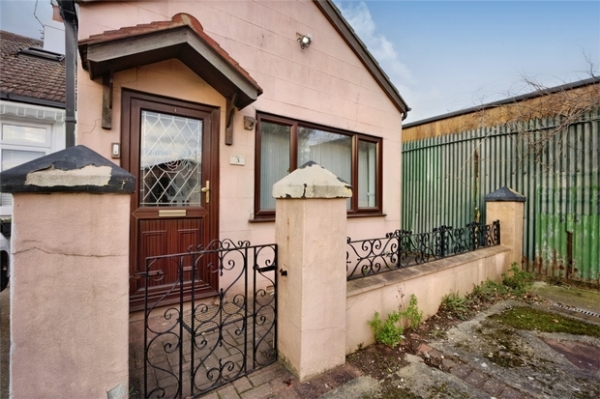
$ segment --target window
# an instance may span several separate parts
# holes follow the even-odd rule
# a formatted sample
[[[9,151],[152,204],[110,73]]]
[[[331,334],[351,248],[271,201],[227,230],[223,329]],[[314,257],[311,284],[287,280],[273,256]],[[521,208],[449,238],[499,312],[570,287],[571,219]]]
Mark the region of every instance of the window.
[[[298,167],[309,161],[314,161],[353,186],[353,196],[347,200],[348,215],[365,215],[382,214],[381,187],[381,139],[354,133],[273,116],[259,115],[256,138],[257,158],[256,172],[255,219],[271,220],[275,213],[275,200],[272,196],[273,185]]]
[[[9,169],[24,163],[46,155],[51,152],[50,126],[40,125],[29,125],[12,122],[1,123],[0,142],[1,142],[0,155],[0,163],[2,171]],[[1,202],[1,214],[3,215],[12,213],[12,196],[9,194],[0,194]]]
[[[202,156],[203,121],[195,119],[142,110],[141,115],[140,176],[138,180],[139,188],[139,206],[201,206]]]

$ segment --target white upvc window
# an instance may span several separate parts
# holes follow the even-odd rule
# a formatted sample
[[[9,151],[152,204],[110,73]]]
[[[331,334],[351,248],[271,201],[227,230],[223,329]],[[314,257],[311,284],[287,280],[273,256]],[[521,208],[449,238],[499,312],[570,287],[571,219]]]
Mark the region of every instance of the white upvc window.
[[[2,171],[9,169],[37,158],[42,157],[52,152],[52,124],[31,123],[8,120],[3,120],[0,125],[0,163]],[[0,193],[1,201],[0,215],[8,215],[12,214],[12,195],[3,193]]]

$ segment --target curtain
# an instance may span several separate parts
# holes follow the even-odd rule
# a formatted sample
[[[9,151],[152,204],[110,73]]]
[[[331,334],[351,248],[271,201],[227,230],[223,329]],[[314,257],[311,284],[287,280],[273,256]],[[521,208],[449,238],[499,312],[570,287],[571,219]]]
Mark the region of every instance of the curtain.
[[[358,207],[361,208],[376,207],[376,150],[377,144],[364,141],[359,141],[358,156]]]
[[[298,132],[298,167],[309,161],[313,161],[327,169],[346,182],[350,184],[352,180],[352,137],[340,134],[311,129],[303,127],[299,127]],[[350,197],[347,201],[347,209],[351,206]]]
[[[291,126],[282,125],[263,121],[260,125],[261,129],[261,159],[260,182],[260,210],[275,209],[275,200],[272,196],[272,189],[273,185],[287,175],[290,171],[290,136]]]

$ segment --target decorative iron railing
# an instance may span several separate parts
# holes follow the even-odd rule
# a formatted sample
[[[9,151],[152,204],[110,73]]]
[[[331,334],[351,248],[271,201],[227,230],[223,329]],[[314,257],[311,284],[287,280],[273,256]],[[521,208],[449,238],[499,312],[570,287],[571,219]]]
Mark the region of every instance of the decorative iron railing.
[[[500,224],[498,220],[489,225],[481,225],[477,223],[469,223],[466,227],[453,229],[452,226],[441,226],[428,233],[413,234],[411,231],[399,230],[389,233],[385,237],[360,240],[347,239],[348,247],[346,254],[347,280],[350,280],[384,272],[417,265],[467,252],[500,244]]]

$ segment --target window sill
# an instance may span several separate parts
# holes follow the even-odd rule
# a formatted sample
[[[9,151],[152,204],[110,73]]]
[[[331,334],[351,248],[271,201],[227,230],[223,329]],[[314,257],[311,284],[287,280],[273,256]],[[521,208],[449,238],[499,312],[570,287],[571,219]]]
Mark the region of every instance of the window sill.
[[[250,223],[258,223],[271,222],[275,222],[275,216],[271,217],[262,217],[250,219],[247,221]]]
[[[384,213],[380,213],[376,212],[378,213],[363,213],[349,214],[348,213],[347,218],[356,218],[375,217],[384,217],[388,215]]]
[[[347,217],[349,219],[357,218],[380,217],[385,217],[388,215],[384,213],[359,213],[357,214],[348,214]],[[270,216],[268,217],[262,217],[250,219],[247,221],[250,223],[258,223],[271,222],[275,222],[275,216]]]

